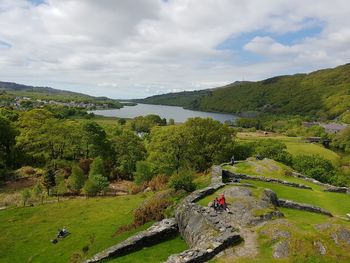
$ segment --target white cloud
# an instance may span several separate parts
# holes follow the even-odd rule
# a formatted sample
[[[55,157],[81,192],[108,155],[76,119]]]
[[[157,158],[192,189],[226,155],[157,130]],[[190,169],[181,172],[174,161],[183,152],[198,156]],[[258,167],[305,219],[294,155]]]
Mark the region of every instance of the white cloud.
[[[239,80],[255,80],[280,74],[293,73],[300,70],[306,71],[348,62],[350,58],[350,21],[348,17],[350,7],[347,0],[297,0],[293,1],[273,0],[264,1],[258,0],[171,0],[166,2],[161,0],[47,0],[45,4],[35,5],[26,0],[0,0],[0,41],[12,44],[5,47],[0,44],[0,79],[38,85],[50,86],[88,92],[95,95],[108,95],[114,97],[140,97],[159,92],[208,88]],[[264,55],[265,59],[257,63],[247,61],[243,66],[238,58],[240,51],[217,50],[217,46],[228,38],[233,38],[249,32],[263,32],[251,39],[244,47],[247,52]],[[308,37],[295,43],[284,45],[264,33],[283,34],[314,26],[320,20],[324,27],[320,35]]]

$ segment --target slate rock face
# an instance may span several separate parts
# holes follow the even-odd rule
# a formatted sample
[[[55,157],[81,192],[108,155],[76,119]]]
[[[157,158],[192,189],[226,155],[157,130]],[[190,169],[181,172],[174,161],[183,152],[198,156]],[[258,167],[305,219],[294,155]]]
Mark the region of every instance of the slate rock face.
[[[240,187],[232,187],[224,190],[224,193],[229,203],[228,207],[230,211],[229,215],[228,213],[223,216],[229,221],[235,222],[237,225],[244,226],[253,226],[276,217],[283,217],[283,214],[276,209],[275,205],[277,202],[277,198],[276,194],[272,191],[268,189],[264,190],[263,195],[259,198],[253,196],[252,191],[245,187]],[[258,215],[257,214],[258,211],[262,211],[262,213]]]
[[[324,224],[320,224],[315,226],[316,229],[321,232],[328,235],[334,242],[337,246],[344,246],[349,248],[350,250],[350,230],[341,225],[335,224],[326,223]]]

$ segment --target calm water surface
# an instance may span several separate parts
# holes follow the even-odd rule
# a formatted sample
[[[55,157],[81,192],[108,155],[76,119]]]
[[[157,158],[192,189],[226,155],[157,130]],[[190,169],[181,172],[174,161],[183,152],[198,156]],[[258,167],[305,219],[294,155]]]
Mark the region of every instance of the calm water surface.
[[[177,122],[185,122],[188,118],[199,117],[205,118],[210,117],[221,122],[229,121],[233,121],[237,119],[236,115],[228,114],[216,113],[196,111],[184,109],[182,107],[170,106],[157,105],[143,104],[138,104],[135,106],[125,106],[121,109],[101,110],[92,111],[94,114],[112,117],[129,118],[134,118],[138,116],[143,116],[151,114],[155,114],[160,116],[160,118],[173,119]]]

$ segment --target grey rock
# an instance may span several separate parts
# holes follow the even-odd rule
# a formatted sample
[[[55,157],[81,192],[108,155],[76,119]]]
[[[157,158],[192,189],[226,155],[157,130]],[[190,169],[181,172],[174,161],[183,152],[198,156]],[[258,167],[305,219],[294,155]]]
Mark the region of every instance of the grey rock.
[[[326,255],[327,251],[326,248],[321,241],[317,240],[319,241],[315,241],[314,243],[314,247],[316,248],[320,255]]]
[[[290,253],[290,249],[289,244],[287,240],[282,240],[275,244],[273,248],[273,257],[276,258],[288,258],[288,257]]]

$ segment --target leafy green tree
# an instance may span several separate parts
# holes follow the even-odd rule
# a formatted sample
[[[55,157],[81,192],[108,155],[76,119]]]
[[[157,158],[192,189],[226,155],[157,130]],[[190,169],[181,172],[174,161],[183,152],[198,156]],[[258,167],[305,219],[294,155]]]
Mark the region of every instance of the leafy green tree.
[[[85,158],[100,156],[107,157],[113,155],[112,150],[110,142],[107,140],[107,136],[105,131],[104,130],[100,125],[95,122],[91,121],[88,121],[82,124],[82,136],[85,152]]]
[[[79,193],[82,188],[83,187],[85,182],[85,178],[83,170],[78,166],[77,165],[73,165],[72,170],[72,172],[68,180],[67,184],[69,189],[75,193]]]
[[[261,140],[257,142],[256,143],[255,150],[255,154],[262,158],[269,158],[283,163],[287,165],[291,165],[292,161],[292,157],[286,150],[287,148],[285,144],[277,140],[269,139],[265,139],[267,140]]]
[[[57,197],[57,201],[59,202],[60,201],[59,197],[67,193],[68,189],[64,177],[60,176],[58,177],[56,177],[56,182],[55,193]]]
[[[98,194],[99,193],[105,193],[109,185],[108,179],[105,177],[101,175],[98,174],[96,175],[89,176],[89,178],[85,183],[83,189],[83,193],[87,195],[88,196],[94,196]]]
[[[25,207],[27,203],[30,199],[31,198],[31,194],[30,190],[26,188],[27,189],[22,190],[21,195],[23,203],[23,207]]]
[[[41,203],[42,205],[44,200],[45,194],[44,190],[41,184],[39,183],[37,183],[33,188],[33,196],[38,199],[39,199]]]
[[[350,153],[350,127],[348,127],[341,132],[336,135],[335,136],[332,142],[332,146],[333,146],[347,153]]]
[[[105,176],[106,176],[105,171],[104,165],[103,161],[101,157],[96,157],[93,161],[90,166],[89,177],[95,175],[99,174]]]
[[[209,168],[215,163],[220,163],[229,159],[232,155],[234,143],[234,138],[235,134],[233,129],[228,126],[210,118],[202,119],[204,118],[191,118],[184,124],[186,136],[189,142],[190,153],[189,154],[191,162],[195,165],[195,169],[199,171],[203,171]]]
[[[188,166],[190,161],[190,154],[189,136],[186,129],[182,126],[168,126],[166,127],[157,127],[152,130],[151,135],[150,141],[147,148],[149,155],[147,161],[153,163],[157,172],[166,174],[171,175],[174,171],[178,171],[180,168]]]
[[[11,122],[19,121],[18,120],[19,118],[19,114],[16,112],[12,110],[9,110],[4,108],[0,108],[0,117],[2,117],[6,119]]]
[[[44,172],[42,183],[44,187],[45,187],[47,191],[47,194],[49,197],[50,193],[50,189],[56,186],[55,171],[53,167],[48,167],[46,170],[45,174]]]
[[[7,166],[11,166],[15,163],[12,157],[13,150],[16,142],[16,137],[18,134],[17,130],[11,125],[10,121],[0,116],[0,162],[2,162],[5,167]]]
[[[329,183],[333,180],[332,179],[336,174],[336,172],[334,167],[331,162],[317,155],[298,155],[293,158],[293,168],[300,172],[321,182],[325,183]]]
[[[169,185],[177,191],[182,190],[184,190],[188,192],[191,192],[195,190],[195,185],[193,182],[193,171],[188,169],[183,169],[177,173],[173,174],[170,178]]]
[[[118,172],[124,177],[131,178],[136,169],[136,163],[141,160],[145,159],[146,155],[146,150],[143,141],[136,135],[132,132],[124,130],[119,136],[117,136],[113,139],[113,143],[116,154],[116,163],[118,168]]]
[[[147,182],[151,180],[155,175],[156,174],[155,171],[153,164],[149,162],[145,161],[138,161],[136,164],[136,171],[134,174],[135,183],[140,184],[144,183],[142,182]]]

